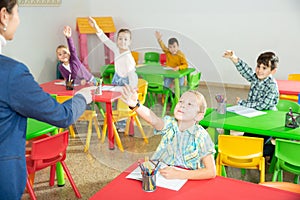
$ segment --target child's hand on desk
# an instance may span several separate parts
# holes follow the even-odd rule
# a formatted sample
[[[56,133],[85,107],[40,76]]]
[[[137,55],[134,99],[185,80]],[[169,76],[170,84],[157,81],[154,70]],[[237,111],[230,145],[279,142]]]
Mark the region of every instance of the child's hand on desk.
[[[179,177],[180,176],[179,172],[180,174],[180,170],[178,170],[173,167],[167,166],[169,167],[166,167],[162,169],[159,170],[160,173],[164,178],[169,179],[174,179]]]

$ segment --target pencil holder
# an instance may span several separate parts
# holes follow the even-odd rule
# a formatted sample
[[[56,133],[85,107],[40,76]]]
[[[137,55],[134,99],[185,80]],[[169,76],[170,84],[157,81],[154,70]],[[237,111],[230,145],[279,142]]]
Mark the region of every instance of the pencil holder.
[[[285,126],[291,128],[295,128],[299,127],[300,123],[300,113],[291,112],[287,112],[289,113],[286,113]]]
[[[144,173],[142,173],[142,189],[146,192],[152,192],[156,190],[156,174],[148,175]]]
[[[226,112],[226,102],[218,102],[217,105],[217,112],[220,114],[225,114]]]
[[[67,80],[66,83],[66,90],[73,90],[74,88],[73,81],[72,80],[70,81]]]

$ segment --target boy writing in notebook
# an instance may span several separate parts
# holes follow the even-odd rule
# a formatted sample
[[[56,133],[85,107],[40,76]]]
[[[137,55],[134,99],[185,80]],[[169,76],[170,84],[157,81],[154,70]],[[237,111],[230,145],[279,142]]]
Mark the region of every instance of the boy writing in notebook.
[[[272,75],[276,72],[279,60],[275,53],[271,52],[265,52],[259,55],[257,59],[257,63],[255,71],[246,63],[235,55],[234,51],[228,50],[224,53],[223,57],[231,60],[241,75],[251,84],[250,89],[247,100],[243,100],[237,97],[237,104],[240,105],[258,110],[277,110],[276,106],[279,100],[279,93],[277,83]],[[264,156],[272,156],[274,151],[274,146],[269,142],[271,137],[267,136],[248,133],[244,133],[245,136],[249,136],[260,137],[264,138],[265,145],[264,148]]]
[[[175,71],[186,69],[188,67],[188,63],[185,56],[182,51],[179,50],[179,44],[177,39],[175,38],[170,38],[168,41],[168,47],[164,44],[161,38],[162,38],[162,34],[160,32],[156,31],[155,34],[157,40],[163,52],[165,53],[166,57],[166,66],[170,67]],[[165,78],[164,85],[166,87],[170,87],[171,84],[173,80],[173,78]],[[179,79],[180,85],[181,86],[183,86],[184,82],[184,77],[183,77]]]
[[[170,166],[159,170],[161,175],[168,179],[207,179],[216,177],[216,172],[213,153],[215,153],[214,145],[209,135],[203,127],[198,123],[203,117],[206,110],[206,101],[203,95],[196,91],[188,91],[183,94],[175,107],[174,113],[174,117],[166,116],[164,118],[160,118],[148,108],[142,105],[140,105],[137,99],[137,92],[130,86],[126,85],[122,92],[122,99],[131,109],[136,111],[141,117],[154,127],[154,134],[159,134],[163,136],[160,143],[151,159],[155,160],[159,160]],[[184,171],[175,169],[173,166],[189,169]]]

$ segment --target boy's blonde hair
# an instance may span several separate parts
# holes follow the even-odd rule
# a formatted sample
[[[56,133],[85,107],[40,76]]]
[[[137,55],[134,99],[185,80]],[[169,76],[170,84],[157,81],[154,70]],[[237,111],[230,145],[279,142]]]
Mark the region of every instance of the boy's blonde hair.
[[[196,95],[197,103],[199,106],[199,111],[200,113],[204,113],[206,112],[207,104],[205,97],[200,92],[193,90],[190,90],[186,91],[192,93]]]
[[[59,49],[64,49],[67,53],[68,54],[70,55],[70,52],[67,46],[63,45],[59,45],[56,49],[56,54]]]

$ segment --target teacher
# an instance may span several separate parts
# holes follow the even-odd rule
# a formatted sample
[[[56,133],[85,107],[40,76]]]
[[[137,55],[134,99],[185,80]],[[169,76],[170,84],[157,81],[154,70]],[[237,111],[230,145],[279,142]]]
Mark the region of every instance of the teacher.
[[[6,56],[2,55],[2,48],[6,43],[7,40],[12,40],[20,22],[18,12],[17,0],[0,0],[0,89],[0,179],[0,199],[4,198],[8,200],[13,200],[20,199],[25,189],[27,172],[26,171],[25,149],[27,118],[29,117],[60,127],[67,127],[71,124],[84,112],[87,103],[92,102],[92,96],[90,90],[97,88],[95,87],[89,87],[78,91],[73,98],[62,104],[57,103],[51,96],[43,91],[32,75],[24,64]]]

